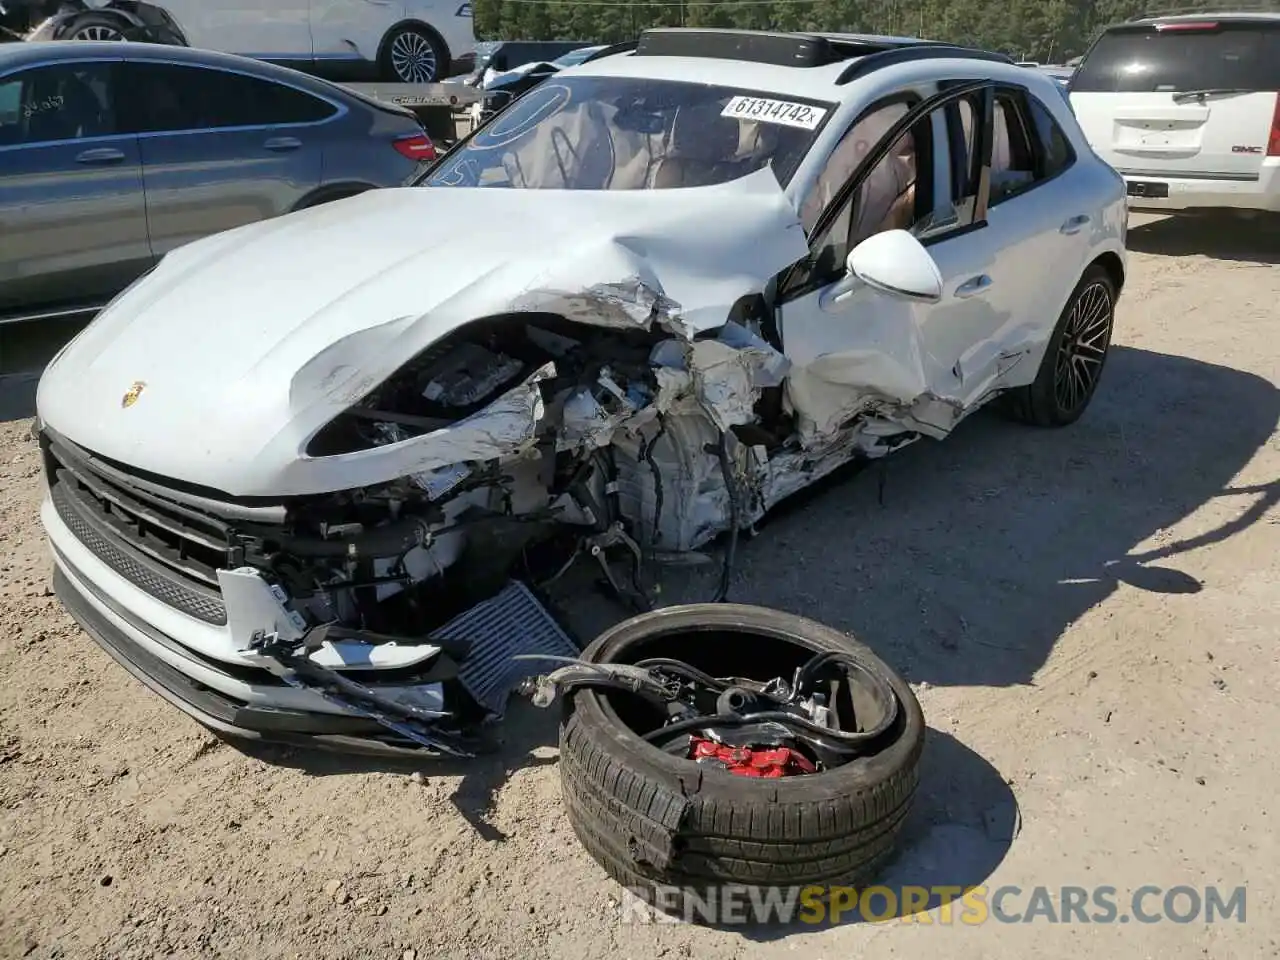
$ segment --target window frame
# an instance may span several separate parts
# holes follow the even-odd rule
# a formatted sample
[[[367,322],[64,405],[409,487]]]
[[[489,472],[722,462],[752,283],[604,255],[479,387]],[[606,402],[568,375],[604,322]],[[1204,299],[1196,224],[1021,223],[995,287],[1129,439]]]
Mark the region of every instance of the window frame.
[[[70,144],[89,144],[115,140],[133,135],[128,131],[125,121],[127,113],[117,101],[116,93],[121,87],[120,82],[123,56],[92,56],[38,61],[17,66],[0,76],[0,84],[15,79],[22,80],[25,75],[36,70],[61,67],[76,68],[98,65],[106,67],[108,74],[108,90],[113,99],[111,105],[115,118],[116,130],[111,133],[85,137],[6,144],[0,144],[0,154],[10,151],[58,146]]]
[[[127,81],[133,66],[163,67],[195,70],[207,74],[228,74],[285,88],[333,107],[335,111],[322,119],[306,121],[289,121],[221,126],[204,126],[167,130],[145,130],[141,121],[144,117],[140,103],[135,103],[126,113],[128,120],[127,127],[132,134],[144,138],[181,135],[229,133],[260,130],[311,128],[330,123],[345,117],[350,111],[348,104],[337,99],[278,78],[225,66],[181,61],[152,56],[135,56],[124,60],[124,75]]]
[[[1032,146],[1039,156],[1040,170],[1046,169],[1048,154],[1046,144],[1040,135],[1034,116],[1034,110],[1037,106],[1046,116],[1053,127],[1060,135],[1067,150],[1067,158],[1060,168],[1052,174],[1046,175],[1036,183],[1050,182],[1073,168],[1080,158],[1066,131],[1043,99],[1027,88],[1020,88],[1023,98],[1023,105],[1027,112],[1027,120],[1034,135]]]
[[[1073,168],[1078,160],[1078,155],[1053,113],[1040,98],[1027,88],[1018,84],[1002,83],[995,86],[995,98],[1011,103],[1016,120],[1021,129],[1030,157],[1033,177],[1031,181],[991,202],[990,206],[997,206],[1022,196],[1044,185],[1052,182]],[[1069,159],[1060,169],[1050,174],[1046,173],[1048,156],[1045,144],[1042,140],[1031,109],[1033,103],[1038,105],[1062,134],[1068,149]],[[994,138],[994,122],[991,133]]]
[[[824,288],[844,276],[843,267],[831,274],[818,274],[811,269],[829,230],[845,205],[852,200],[854,192],[887,156],[902,135],[959,100],[976,94],[981,97],[982,113],[976,118],[979,139],[973,162],[977,168],[977,192],[971,219],[921,238],[920,242],[926,247],[985,227],[989,196],[995,81],[987,79],[939,81],[939,92],[923,98],[914,94],[915,105],[888,129],[880,141],[869,151],[819,216],[809,236],[810,253],[784,271],[778,279],[776,304],[783,304]],[[900,91],[880,99],[861,112],[850,127],[876,110],[909,93]],[[934,175],[940,158],[937,143],[932,143],[928,152]],[[945,162],[954,169],[957,159],[950,133]],[[953,174],[948,182],[955,183]]]

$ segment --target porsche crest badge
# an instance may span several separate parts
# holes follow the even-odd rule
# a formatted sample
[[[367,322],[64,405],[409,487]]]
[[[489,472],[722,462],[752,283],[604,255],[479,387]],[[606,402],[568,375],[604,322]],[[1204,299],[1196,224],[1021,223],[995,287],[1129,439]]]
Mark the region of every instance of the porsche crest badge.
[[[122,397],[121,404],[121,409],[127,409],[137,402],[146,385],[141,381],[135,381]]]

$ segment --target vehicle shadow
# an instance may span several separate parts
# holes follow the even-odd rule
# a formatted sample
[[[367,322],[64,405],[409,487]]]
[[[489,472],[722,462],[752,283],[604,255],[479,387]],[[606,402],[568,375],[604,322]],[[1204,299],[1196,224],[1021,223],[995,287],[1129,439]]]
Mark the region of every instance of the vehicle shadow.
[[[490,822],[488,818],[497,792],[516,770],[556,763],[557,755],[554,749],[558,743],[559,708],[540,709],[514,695],[509,702],[506,717],[492,730],[497,741],[495,750],[469,759],[422,757],[393,758],[329,752],[239,739],[225,739],[233,748],[265,763],[295,769],[314,777],[368,773],[384,773],[461,778],[449,800],[482,840],[503,841],[508,836]]]
[[[1233,479],[1270,438],[1280,418],[1280,389],[1259,376],[1196,360],[1116,346],[1090,411],[1072,427],[1056,430],[1035,429],[980,412],[943,443],[920,442],[883,461],[885,498],[881,505],[874,475],[827,482],[781,506],[752,539],[741,544],[729,599],[787,610],[844,629],[863,640],[912,681],[944,685],[1002,686],[1029,683],[1064,630],[1122,584],[1158,593],[1195,593],[1201,582],[1176,567],[1180,554],[1230,537],[1249,526],[1280,500],[1280,479],[1250,487],[1232,487]],[[663,604],[707,599],[713,595],[720,566],[667,570]],[[1229,522],[1189,539],[1174,539],[1167,530],[1216,498],[1239,498],[1240,512]],[[617,610],[581,591],[574,599],[575,631],[591,637],[621,617]]]
[[[1130,227],[1126,243],[1129,251],[1164,256],[1180,257],[1198,254],[1219,260],[1232,260],[1262,265],[1280,263],[1280,216],[1245,219],[1237,217],[1170,217]]]
[[[1019,808],[1010,785],[988,761],[948,734],[929,728],[921,764],[921,783],[893,858],[870,882],[866,915],[861,910],[861,891],[829,891],[821,901],[797,901],[795,913],[788,919],[753,916],[749,900],[745,912],[750,919],[747,923],[708,923],[754,942],[767,942],[825,928],[914,915],[936,909],[948,900],[960,901],[960,892],[984,884],[1003,860],[1021,828]],[[951,918],[958,924],[963,905],[955,901]],[[697,914],[675,918],[698,920]]]
[[[62,346],[87,325],[88,320],[59,320],[0,324],[0,422],[26,418],[35,415],[36,388],[41,372]]]

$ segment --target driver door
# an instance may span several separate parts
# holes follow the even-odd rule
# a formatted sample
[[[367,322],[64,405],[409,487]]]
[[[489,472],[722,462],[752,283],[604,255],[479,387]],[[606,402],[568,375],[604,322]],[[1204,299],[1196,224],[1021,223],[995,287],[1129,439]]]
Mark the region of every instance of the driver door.
[[[856,415],[869,414],[930,436],[944,436],[984,390],[976,368],[1003,322],[989,295],[1000,246],[985,221],[989,181],[992,88],[989,81],[963,81],[911,104],[903,94],[880,101],[862,114],[832,153],[830,163],[853,168],[818,214],[810,201],[802,209],[811,240],[811,255],[780,279],[776,317],[783,350],[792,362],[787,391],[803,439],[809,443],[830,435]],[[868,237],[889,229],[907,229],[921,241],[939,268],[943,283],[940,301],[923,303],[876,290],[849,277],[844,264],[850,250]],[[980,119],[965,130],[960,121],[962,107]],[[877,141],[867,144],[866,130],[887,128]],[[848,142],[857,162],[837,159]],[[882,122],[887,109],[897,114],[892,123]]]

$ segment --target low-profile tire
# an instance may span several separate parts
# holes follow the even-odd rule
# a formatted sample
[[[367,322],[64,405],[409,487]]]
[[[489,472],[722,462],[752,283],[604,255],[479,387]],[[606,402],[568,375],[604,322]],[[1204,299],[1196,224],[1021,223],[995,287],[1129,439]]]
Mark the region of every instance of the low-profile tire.
[[[442,41],[434,32],[420,25],[404,24],[392,29],[384,39],[380,49],[379,64],[382,77],[389,82],[412,83],[423,83],[436,82],[448,76],[449,62],[449,53]]]
[[[896,719],[865,757],[815,774],[774,779],[749,778],[701,765],[653,747],[623,721],[614,707],[629,695],[580,688],[566,702],[560,733],[560,769],[569,823],[588,852],[615,880],[649,903],[677,911],[692,896],[705,904],[725,887],[795,890],[812,884],[857,886],[867,880],[893,852],[916,789],[926,724],[909,684],[864,645],[837,630],[798,616],[754,606],[706,603],[668,608],[629,619],[601,635],[582,654],[589,662],[633,662],[648,656],[673,656],[718,675],[741,675],[747,650],[760,642],[778,641],[795,647],[799,662],[819,652],[843,651],[890,687],[897,702]]]
[[[112,16],[98,13],[88,13],[74,19],[63,37],[68,40],[122,41],[126,39],[125,29],[120,20]]]
[[[1084,412],[1096,391],[1109,353],[1117,295],[1115,283],[1108,271],[1099,264],[1093,264],[1085,272],[1069,298],[1052,333],[1035,380],[1031,384],[1009,391],[1004,398],[1006,411],[1016,419],[1035,426],[1060,427],[1074,423]]]

